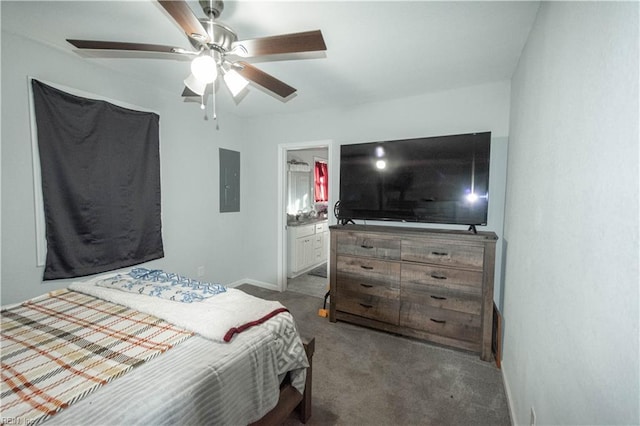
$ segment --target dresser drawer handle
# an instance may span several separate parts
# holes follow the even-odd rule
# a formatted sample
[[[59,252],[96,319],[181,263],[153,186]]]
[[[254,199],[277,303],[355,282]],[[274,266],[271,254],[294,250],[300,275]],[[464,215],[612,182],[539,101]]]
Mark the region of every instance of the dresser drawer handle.
[[[448,298],[444,297],[431,295],[430,297],[433,299],[438,300],[445,300]]]
[[[361,265],[361,268],[364,269],[368,270],[372,270],[375,269],[371,266]]]
[[[442,280],[446,280],[447,278],[446,276],[437,274],[436,273],[432,273],[430,276],[435,279]]]
[[[439,324],[445,324],[446,322],[446,320],[439,320],[431,318],[430,319],[431,321]]]
[[[372,285],[361,283],[360,286],[367,288],[371,288],[374,286]]]
[[[365,245],[361,245],[361,248],[367,249],[371,249],[375,248],[373,246]]]
[[[431,254],[437,256],[447,256],[448,254],[449,253],[445,252],[432,251]]]
[[[366,304],[360,303],[359,302],[360,306],[361,306],[368,309],[373,307],[373,305]]]

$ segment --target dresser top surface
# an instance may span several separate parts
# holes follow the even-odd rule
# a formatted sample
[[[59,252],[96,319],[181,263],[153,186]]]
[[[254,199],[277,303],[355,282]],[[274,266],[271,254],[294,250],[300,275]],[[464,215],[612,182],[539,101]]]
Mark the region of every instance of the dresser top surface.
[[[498,238],[495,232],[480,231],[474,234],[472,231],[458,230],[452,230],[425,228],[421,228],[397,226],[361,225],[347,224],[349,225],[333,225],[329,227],[331,231],[348,232],[363,232],[389,234],[401,237],[404,236],[435,237],[457,239],[469,241],[496,241]]]

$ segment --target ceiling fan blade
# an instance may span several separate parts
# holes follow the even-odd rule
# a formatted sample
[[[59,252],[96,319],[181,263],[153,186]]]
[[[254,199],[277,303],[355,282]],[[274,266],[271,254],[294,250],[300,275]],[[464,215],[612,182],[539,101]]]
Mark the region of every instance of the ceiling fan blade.
[[[314,30],[305,32],[295,33],[244,40],[238,41],[233,44],[234,47],[241,46],[238,50],[238,56],[248,57],[277,54],[319,51],[326,50],[326,45],[320,30]],[[247,52],[244,53],[242,47]]]
[[[261,86],[283,98],[286,98],[298,90],[264,72],[253,66],[248,63],[240,61],[235,63],[235,65],[240,65],[236,69],[241,76]]]
[[[79,49],[119,50],[159,52],[168,53],[185,53],[184,49],[177,48],[169,46],[152,44],[135,43],[123,42],[103,41],[83,40],[67,39],[68,42]]]
[[[181,0],[158,0],[161,6],[166,10],[185,32],[189,36],[203,42],[209,42],[209,37],[205,29],[186,2]]]

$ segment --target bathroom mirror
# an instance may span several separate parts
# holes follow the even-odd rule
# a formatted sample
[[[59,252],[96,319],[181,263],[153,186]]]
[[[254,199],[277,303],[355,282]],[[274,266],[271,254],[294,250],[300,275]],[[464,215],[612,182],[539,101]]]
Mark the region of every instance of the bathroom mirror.
[[[294,216],[300,212],[305,213],[309,213],[312,209],[313,202],[312,198],[313,196],[311,181],[311,172],[293,171],[288,171],[288,196],[287,213]]]

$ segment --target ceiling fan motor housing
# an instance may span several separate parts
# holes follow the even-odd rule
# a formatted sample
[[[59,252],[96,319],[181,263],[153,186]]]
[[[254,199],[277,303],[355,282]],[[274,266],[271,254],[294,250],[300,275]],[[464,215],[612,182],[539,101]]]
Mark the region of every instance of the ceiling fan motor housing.
[[[199,0],[200,5],[203,9],[204,13],[212,19],[218,18],[221,14],[224,8],[224,4],[222,0],[218,0],[214,1],[210,0]]]
[[[226,53],[233,49],[233,43],[237,41],[237,35],[231,28],[220,22],[207,19],[201,19],[199,20],[206,31],[209,39],[210,40],[206,43],[199,38],[193,37],[188,38],[193,47],[199,50],[206,44],[208,48],[216,50],[222,53]]]

